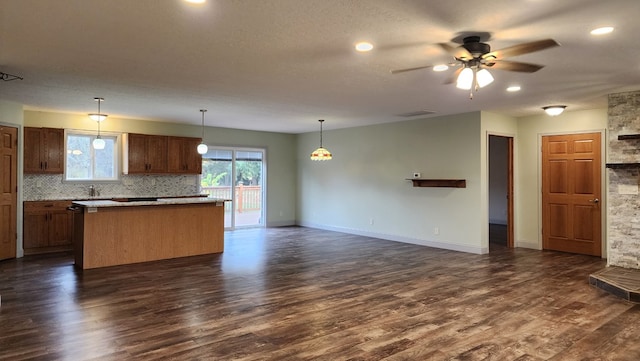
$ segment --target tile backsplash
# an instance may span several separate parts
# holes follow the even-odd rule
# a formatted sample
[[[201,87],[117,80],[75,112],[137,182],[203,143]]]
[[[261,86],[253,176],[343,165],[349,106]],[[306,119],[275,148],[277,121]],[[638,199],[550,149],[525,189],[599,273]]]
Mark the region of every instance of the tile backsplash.
[[[98,194],[93,198],[141,197],[147,196],[158,197],[187,196],[196,195],[200,193],[197,175],[121,175],[120,183],[81,183],[63,182],[63,175],[48,175],[24,174],[24,180],[23,197],[25,201],[30,201],[60,199],[89,199],[89,187],[93,184]]]

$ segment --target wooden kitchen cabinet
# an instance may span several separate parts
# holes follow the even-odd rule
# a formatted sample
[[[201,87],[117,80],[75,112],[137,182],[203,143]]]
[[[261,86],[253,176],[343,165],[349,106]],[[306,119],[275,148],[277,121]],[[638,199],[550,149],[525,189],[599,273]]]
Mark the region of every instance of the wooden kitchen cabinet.
[[[55,128],[42,128],[24,127],[24,173],[39,174],[62,174],[64,162],[64,130]]]
[[[68,250],[72,249],[73,239],[73,214],[66,209],[71,205],[71,201],[29,201],[24,203],[24,210],[23,247],[26,254],[42,253]]]
[[[202,170],[202,156],[197,151],[197,147],[202,140],[198,138],[180,137],[168,137],[168,172],[174,174],[201,174]]]
[[[167,173],[168,169],[168,136],[149,135],[129,133],[124,135],[124,157],[123,172],[126,174],[156,174]]]

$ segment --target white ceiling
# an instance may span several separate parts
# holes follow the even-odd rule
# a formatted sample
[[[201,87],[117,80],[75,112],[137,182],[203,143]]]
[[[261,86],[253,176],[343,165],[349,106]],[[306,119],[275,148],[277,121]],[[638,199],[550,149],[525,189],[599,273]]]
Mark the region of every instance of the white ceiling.
[[[209,0],[203,5],[194,5],[178,0],[0,0],[0,71],[21,76],[25,79],[0,83],[0,98],[24,104],[26,109],[86,114],[97,110],[93,97],[104,97],[103,112],[112,116],[200,124],[200,108],[207,108],[206,125],[234,128],[294,133],[318,131],[318,119],[326,119],[325,130],[412,119],[397,115],[422,110],[433,111],[435,116],[482,110],[517,116],[541,113],[541,106],[558,103],[567,105],[569,110],[606,107],[606,94],[640,89],[640,45],[635,34],[640,34],[640,0],[495,0],[489,1],[441,0]],[[546,65],[544,69],[532,74],[493,70],[495,82],[477,92],[471,101],[468,92],[443,83],[453,71],[439,74],[428,69],[391,75],[390,70],[447,62],[451,59],[436,43],[451,41],[462,32],[490,32],[489,42],[493,50],[540,39],[553,38],[562,46],[509,59]],[[377,47],[369,53],[356,53],[352,46],[359,40],[369,40]],[[610,36],[592,37],[589,30],[606,24],[617,28]],[[519,93],[506,93],[505,88],[513,83],[523,87]]]

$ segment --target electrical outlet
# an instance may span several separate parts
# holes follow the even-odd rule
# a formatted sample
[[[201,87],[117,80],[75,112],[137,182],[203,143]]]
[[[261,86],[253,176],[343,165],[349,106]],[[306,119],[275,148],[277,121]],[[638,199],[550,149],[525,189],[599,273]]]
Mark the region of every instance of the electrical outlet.
[[[418,172],[414,172],[413,174],[413,178],[416,179],[417,179],[421,177],[421,174]]]
[[[435,227],[434,230],[434,235],[439,235],[440,232],[438,227]]]
[[[374,219],[372,218],[370,218],[369,223],[371,225],[375,224],[374,223]]]

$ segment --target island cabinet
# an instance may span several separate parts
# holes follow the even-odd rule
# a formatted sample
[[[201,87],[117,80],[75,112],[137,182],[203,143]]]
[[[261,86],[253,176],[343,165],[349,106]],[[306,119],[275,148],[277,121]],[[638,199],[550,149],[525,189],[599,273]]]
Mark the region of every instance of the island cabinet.
[[[23,246],[25,254],[30,254],[63,251],[72,249],[73,239],[73,214],[69,212],[67,208],[71,205],[71,201],[26,201],[24,205],[23,238]]]
[[[123,173],[128,174],[154,174],[167,173],[168,169],[168,136],[136,134],[130,133],[123,136],[124,154]]]
[[[168,172],[175,174],[201,174],[202,170],[202,156],[197,151],[197,147],[202,140],[198,138],[180,137],[168,137]]]
[[[141,201],[115,201],[111,200],[95,201],[74,201],[74,242],[75,265],[79,268],[87,269],[207,254],[222,253],[224,249],[224,204],[227,200],[202,197],[192,197]]]
[[[64,144],[64,129],[24,127],[24,173],[37,174],[63,174]]]

